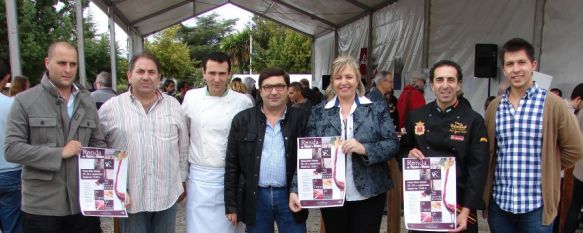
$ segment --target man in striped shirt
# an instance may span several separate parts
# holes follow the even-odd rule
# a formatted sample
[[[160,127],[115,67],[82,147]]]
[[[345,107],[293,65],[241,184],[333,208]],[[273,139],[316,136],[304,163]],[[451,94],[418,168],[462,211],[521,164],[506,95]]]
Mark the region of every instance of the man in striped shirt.
[[[128,209],[128,218],[121,219],[122,233],[137,233],[158,232],[175,233],[175,227],[177,202],[181,201],[185,194],[184,183],[187,177],[187,161],[189,141],[188,132],[185,115],[180,105],[176,99],[166,94],[160,92],[157,88],[160,82],[159,70],[160,66],[156,57],[149,54],[133,56],[129,64],[128,80],[131,85],[129,91],[109,100],[100,108],[99,113],[102,129],[107,141],[108,147],[127,151],[129,156],[128,185],[129,202],[125,202]]]

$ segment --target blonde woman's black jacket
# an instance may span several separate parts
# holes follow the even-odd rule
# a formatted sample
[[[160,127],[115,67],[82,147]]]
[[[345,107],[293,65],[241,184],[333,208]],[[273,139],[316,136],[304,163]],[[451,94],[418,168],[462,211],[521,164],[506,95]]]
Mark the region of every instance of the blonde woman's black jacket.
[[[261,105],[258,106],[245,110],[237,114],[233,119],[229,134],[226,159],[225,164],[225,205],[226,213],[237,213],[238,220],[252,226],[256,223],[256,198],[258,187],[260,164],[266,125],[266,118],[261,109]],[[285,145],[286,169],[286,179],[288,191],[292,183],[292,178],[296,169],[297,153],[297,137],[302,136],[304,132],[305,125],[309,114],[299,109],[291,107],[287,107],[285,114],[285,118],[281,120],[281,126]],[[308,218],[308,213],[305,209],[300,212],[293,215],[296,222],[303,222]]]

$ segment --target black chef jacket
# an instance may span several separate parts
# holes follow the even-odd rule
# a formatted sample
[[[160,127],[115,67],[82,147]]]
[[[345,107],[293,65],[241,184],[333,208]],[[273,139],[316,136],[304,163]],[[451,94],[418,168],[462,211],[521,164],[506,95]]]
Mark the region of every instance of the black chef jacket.
[[[407,152],[413,148],[419,149],[426,157],[437,156],[454,156],[456,160],[457,188],[457,194],[458,204],[471,209],[485,209],[485,204],[482,196],[488,169],[489,158],[486,127],[483,118],[469,107],[458,102],[452,106],[442,111],[434,101],[410,113],[406,122],[406,133],[403,144]]]

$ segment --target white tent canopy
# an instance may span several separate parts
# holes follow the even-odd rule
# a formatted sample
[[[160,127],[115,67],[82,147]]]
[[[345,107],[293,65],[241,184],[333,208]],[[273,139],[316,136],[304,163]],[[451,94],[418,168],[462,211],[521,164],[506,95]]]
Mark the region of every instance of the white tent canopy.
[[[338,54],[348,54],[358,58],[362,47],[368,49],[367,74],[371,74],[373,65],[380,70],[392,70],[397,60],[403,62],[403,72],[426,70],[434,63],[442,59],[454,60],[462,66],[464,76],[463,89],[475,110],[481,112],[488,92],[488,80],[474,78],[474,45],[480,43],[497,44],[500,48],[505,41],[519,36],[534,44],[540,72],[554,76],[551,86],[560,88],[567,96],[582,79],[578,77],[578,69],[583,63],[583,22],[583,15],[579,14],[583,7],[583,0],[492,0],[488,1],[476,0],[290,0],[92,0],[96,5],[112,16],[114,21],[130,35],[129,45],[130,55],[143,51],[143,37],[226,4],[232,4],[255,14],[278,22],[313,38],[312,83],[320,87],[322,74],[330,74],[330,64]],[[498,84],[503,77],[495,77],[492,81],[491,94],[497,92]],[[426,98],[433,99],[433,94],[427,91]]]

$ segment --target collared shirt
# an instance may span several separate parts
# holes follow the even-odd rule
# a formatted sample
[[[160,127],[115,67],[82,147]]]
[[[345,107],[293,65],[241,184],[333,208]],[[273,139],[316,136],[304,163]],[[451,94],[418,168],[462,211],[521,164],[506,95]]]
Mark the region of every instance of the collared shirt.
[[[14,163],[7,162],[5,159],[5,150],[3,149],[4,145],[6,129],[6,120],[10,111],[14,98],[10,97],[0,94],[0,147],[3,147],[0,150],[0,173],[12,171],[19,170],[21,169],[21,165]]]
[[[79,93],[79,89],[73,82],[72,88],[72,92],[67,103],[67,113],[70,119],[72,117],[74,109],[74,105],[75,99],[78,93]],[[54,87],[58,90],[58,89],[50,79],[49,80],[49,81],[53,87]],[[63,98],[58,91],[60,98]]]
[[[373,103],[368,99],[369,98],[356,96],[350,110],[349,114],[346,119],[342,119],[342,108],[339,101],[337,96],[332,99],[325,105],[325,109],[329,109],[333,107],[339,108],[339,117],[341,122],[342,132],[342,137],[345,141],[349,139],[353,138],[354,134],[353,120],[353,114],[357,107],[363,104],[369,104]],[[346,154],[346,166],[345,170],[346,182],[346,201],[355,201],[364,200],[368,198],[360,194],[355,185],[353,171],[352,167],[353,159],[352,153]]]
[[[513,213],[526,213],[538,208],[542,205],[541,170],[541,163],[543,136],[543,108],[547,92],[535,84],[528,89],[515,110],[509,99],[509,89],[504,93],[496,113],[497,165],[495,171],[495,178],[493,190],[493,197],[496,202],[503,210]]]
[[[190,131],[190,145],[188,161],[192,164],[205,167],[224,168],[228,136],[233,117],[242,110],[252,107],[251,101],[243,94],[232,91],[226,91],[225,95],[220,97],[207,95],[207,87],[189,90],[186,94],[182,106],[186,115]]]
[[[129,159],[128,180],[128,191],[132,202],[128,212],[133,213],[147,211],[151,212],[164,210],[172,206],[183,191],[182,183],[187,179],[188,133],[185,116],[177,100],[159,92],[157,94],[157,99],[153,106],[146,111],[139,100],[131,94],[131,87],[129,91],[111,99],[104,104],[99,111],[101,126],[109,148],[127,150]]]
[[[287,106],[282,115],[274,125],[270,125],[269,121],[266,121],[265,133],[260,164],[259,187],[267,187],[271,186],[276,187],[286,187],[286,161],[285,154],[286,154],[283,134],[281,125],[281,121],[285,119],[285,114],[287,111]],[[261,109],[263,113],[263,108],[261,108]]]

